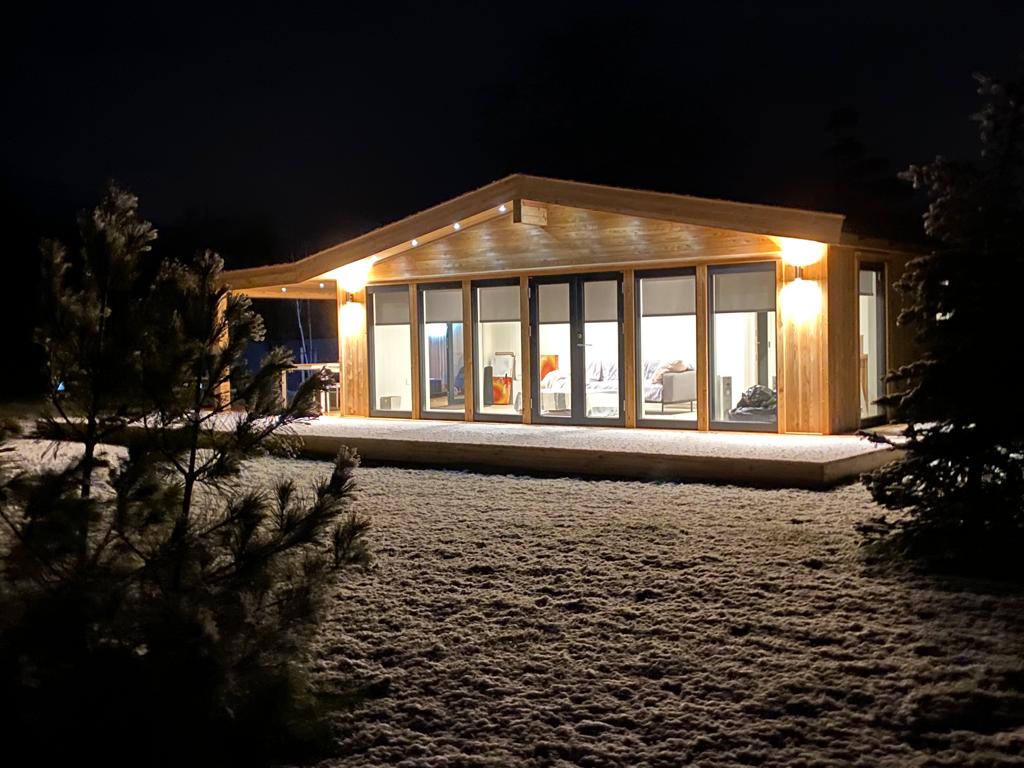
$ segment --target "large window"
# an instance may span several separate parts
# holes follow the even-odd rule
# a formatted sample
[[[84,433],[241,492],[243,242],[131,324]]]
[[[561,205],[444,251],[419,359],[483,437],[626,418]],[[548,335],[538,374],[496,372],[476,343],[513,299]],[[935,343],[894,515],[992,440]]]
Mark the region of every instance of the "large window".
[[[370,380],[370,410],[372,415],[387,416],[410,416],[412,407],[410,301],[409,289],[405,286],[369,287],[368,293]]]
[[[420,287],[421,359],[422,402],[421,411],[435,418],[462,418],[465,410],[465,388],[467,384],[464,366],[463,309],[461,286],[457,285],[425,286]]]
[[[777,426],[776,339],[776,287],[774,262],[761,264],[709,267],[710,299],[709,355],[712,369],[710,378],[711,422],[713,427],[755,430],[774,430]]]
[[[534,396],[538,404],[539,416],[571,419],[573,414],[573,345],[570,306],[570,282],[540,283],[535,287],[538,321],[536,337],[538,366],[535,377],[540,387]]]
[[[521,420],[522,408],[522,348],[519,280],[473,284],[476,356],[475,408],[477,416],[486,420]]]
[[[885,393],[884,377],[886,372],[886,358],[885,337],[886,333],[884,274],[883,265],[863,265],[859,271],[859,381],[861,418],[867,420],[877,419],[884,416],[884,410],[875,401]]]
[[[637,348],[637,396],[638,416],[641,421],[657,421],[681,428],[695,428],[697,417],[697,344],[695,276],[693,270],[679,270],[671,272],[641,273],[637,275],[636,298],[638,339]]]

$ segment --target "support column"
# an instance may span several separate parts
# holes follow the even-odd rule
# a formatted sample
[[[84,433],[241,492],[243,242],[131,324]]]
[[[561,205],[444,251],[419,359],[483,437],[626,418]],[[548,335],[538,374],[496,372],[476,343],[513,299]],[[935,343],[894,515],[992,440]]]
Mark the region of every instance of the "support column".
[[[532,421],[532,369],[533,351],[531,341],[531,333],[529,295],[529,280],[528,276],[521,276],[520,281],[520,317],[522,362],[521,366],[522,388],[522,422],[529,425]]]
[[[697,390],[697,427],[699,431],[708,431],[710,423],[710,412],[709,383],[710,379],[709,332],[708,269],[706,265],[698,265],[696,269],[695,288],[696,292]]]
[[[368,416],[369,410],[367,332],[366,289],[351,294],[338,287],[337,292],[338,339],[339,361],[339,408],[342,416]]]
[[[472,310],[472,292],[471,281],[465,279],[462,283],[462,306],[464,355],[463,384],[464,392],[465,421],[470,422],[474,421],[475,415],[475,386],[476,380],[474,346],[475,332]]]
[[[636,427],[637,411],[636,326],[635,289],[635,274],[633,270],[626,269],[623,275],[623,320],[622,329],[623,333],[624,389],[623,405],[624,409],[624,426],[628,428]]]

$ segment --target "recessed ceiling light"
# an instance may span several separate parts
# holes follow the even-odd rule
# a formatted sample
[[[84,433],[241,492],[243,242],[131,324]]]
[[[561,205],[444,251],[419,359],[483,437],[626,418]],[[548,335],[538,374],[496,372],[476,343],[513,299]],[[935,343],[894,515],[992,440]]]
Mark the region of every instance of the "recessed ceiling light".
[[[322,282],[319,283],[319,288],[322,289],[325,287],[325,284]]]
[[[281,289],[282,293],[286,293],[287,292],[287,288],[286,287],[282,287]]]
[[[414,247],[418,246],[418,242],[417,239],[412,239],[411,242],[411,246]]]
[[[461,229],[461,225],[459,222],[455,222],[457,223],[454,223],[453,228],[457,231]]]
[[[501,204],[498,209],[500,213],[504,213],[508,210],[505,204]]]

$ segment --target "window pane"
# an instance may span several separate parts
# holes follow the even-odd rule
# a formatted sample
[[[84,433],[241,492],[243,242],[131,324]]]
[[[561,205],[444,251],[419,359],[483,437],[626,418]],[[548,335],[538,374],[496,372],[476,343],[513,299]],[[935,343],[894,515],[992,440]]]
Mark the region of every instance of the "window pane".
[[[477,312],[476,343],[478,362],[476,366],[478,401],[476,407],[479,413],[512,416],[520,416],[522,409],[522,362],[520,306],[520,290],[518,285],[480,287],[476,289]]]
[[[681,426],[695,427],[697,418],[697,350],[695,275],[678,276],[643,278],[638,282],[639,319],[638,361],[640,380],[639,399],[642,419],[656,419],[676,422]]]
[[[618,318],[618,280],[604,281],[588,281],[584,283],[584,356],[586,375],[585,394],[585,416],[595,418],[618,418],[620,414],[620,401],[619,348],[620,336]]]
[[[570,418],[572,414],[571,339],[569,293],[569,283],[555,283],[537,285],[538,337],[538,379],[540,383],[539,408],[541,415],[546,416]]]
[[[373,380],[372,405],[377,411],[410,412],[412,402],[411,375],[411,333],[409,321],[409,292],[405,288],[395,291],[374,291],[370,293],[373,313],[373,324],[371,330],[373,337]]]
[[[869,418],[884,415],[884,410],[874,402],[886,392],[883,379],[885,372],[885,303],[883,271],[878,269],[860,270],[859,281],[859,306],[860,390],[861,418]]]
[[[712,365],[711,396],[713,422],[758,425],[777,425],[776,339],[775,298],[775,265],[710,269],[712,299],[711,342],[710,356]]]
[[[465,383],[462,308],[462,290],[457,288],[430,289],[425,287],[422,291],[423,322],[422,359],[424,394],[422,411],[439,413],[464,412],[465,396]]]

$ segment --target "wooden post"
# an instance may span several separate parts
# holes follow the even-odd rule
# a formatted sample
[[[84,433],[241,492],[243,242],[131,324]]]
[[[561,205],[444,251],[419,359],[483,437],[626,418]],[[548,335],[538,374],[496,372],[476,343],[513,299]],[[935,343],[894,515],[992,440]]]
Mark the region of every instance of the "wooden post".
[[[710,426],[710,412],[709,383],[711,374],[709,356],[709,327],[710,323],[708,294],[709,286],[707,265],[698,265],[696,269],[696,279],[695,284],[696,296],[697,378],[697,427],[699,431],[708,431]]]
[[[628,268],[623,275],[623,338],[624,384],[624,426],[628,428],[636,427],[637,414],[636,363],[636,328],[635,289],[635,272]]]
[[[462,307],[464,358],[463,374],[464,378],[464,393],[465,421],[472,422],[475,418],[475,387],[476,377],[474,355],[474,335],[475,331],[472,314],[472,292],[471,281],[465,279],[462,283]]]
[[[411,398],[411,418],[416,419],[421,418],[421,367],[420,363],[421,349],[419,334],[418,287],[416,283],[409,283],[409,309],[412,375],[411,380],[412,393]]]
[[[354,293],[348,293],[339,286],[336,294],[337,300],[339,372],[339,409],[342,416],[369,416],[367,322],[366,302],[367,296],[365,289]]]
[[[522,363],[521,367],[522,385],[522,419],[524,424],[530,424],[532,420],[532,352],[530,322],[529,291],[529,278],[525,275],[520,277],[520,318]]]

